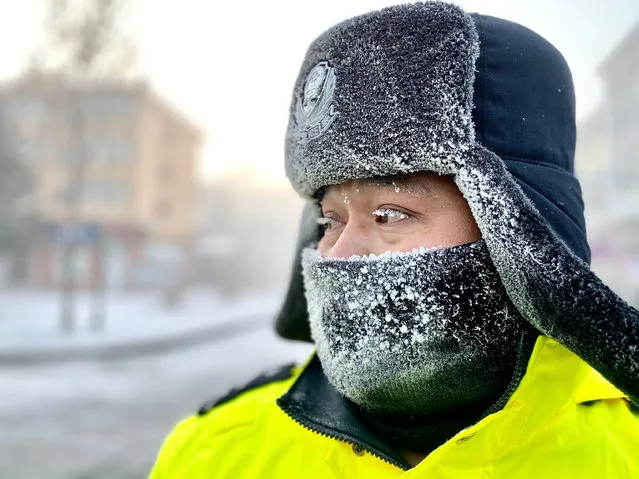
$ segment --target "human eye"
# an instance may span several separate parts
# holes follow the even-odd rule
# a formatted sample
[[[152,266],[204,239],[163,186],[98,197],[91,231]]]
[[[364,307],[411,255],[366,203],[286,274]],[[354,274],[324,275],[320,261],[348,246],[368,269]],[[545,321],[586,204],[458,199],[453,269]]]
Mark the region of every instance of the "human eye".
[[[397,209],[389,208],[379,208],[372,212],[375,217],[376,223],[381,224],[387,224],[394,223],[410,218],[410,215],[404,212]]]
[[[329,231],[334,229],[340,224],[339,220],[331,216],[322,216],[316,220],[318,225],[320,225],[324,230],[325,231]]]

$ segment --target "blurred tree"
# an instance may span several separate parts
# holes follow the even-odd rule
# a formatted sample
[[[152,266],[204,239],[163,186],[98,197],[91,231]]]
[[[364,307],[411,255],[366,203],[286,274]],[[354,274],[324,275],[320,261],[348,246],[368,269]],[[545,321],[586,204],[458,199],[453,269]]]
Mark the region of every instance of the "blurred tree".
[[[40,68],[57,72],[77,83],[88,83],[103,80],[119,80],[134,75],[136,62],[136,51],[132,42],[122,31],[123,19],[122,0],[48,0],[48,11],[45,21],[46,45],[36,52],[32,62]]]
[[[0,149],[0,254],[11,254],[23,248],[34,235],[36,224],[35,219],[28,213],[30,204],[33,199],[33,180],[26,168],[12,155],[4,149]]]
[[[75,244],[73,238],[78,227],[88,150],[86,144],[87,109],[85,100],[93,85],[106,81],[112,82],[125,80],[134,74],[135,52],[133,45],[122,31],[122,2],[118,0],[48,0],[48,10],[45,20],[45,45],[35,53],[31,64],[38,69],[53,73],[66,85],[50,106],[54,107],[69,126],[69,143],[67,151],[73,151],[69,158],[64,199],[67,237],[72,238],[64,242],[62,256],[62,285],[60,309],[60,327],[63,332],[71,332],[75,326],[74,292],[75,288],[74,265]],[[91,323],[93,330],[101,330],[104,326],[104,279],[100,277]],[[101,258],[104,265],[104,255],[102,250]]]

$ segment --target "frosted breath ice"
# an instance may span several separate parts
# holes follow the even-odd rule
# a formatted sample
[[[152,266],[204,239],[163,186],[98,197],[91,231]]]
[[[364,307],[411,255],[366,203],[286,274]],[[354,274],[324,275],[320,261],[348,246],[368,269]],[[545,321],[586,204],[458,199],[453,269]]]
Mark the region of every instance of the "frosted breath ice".
[[[379,412],[404,413],[422,413],[487,397],[503,386],[502,381],[510,379],[523,320],[509,301],[483,241],[451,248],[429,249],[345,259],[323,259],[314,248],[303,251],[303,266],[311,329],[324,370],[329,380],[339,392],[363,408]]]

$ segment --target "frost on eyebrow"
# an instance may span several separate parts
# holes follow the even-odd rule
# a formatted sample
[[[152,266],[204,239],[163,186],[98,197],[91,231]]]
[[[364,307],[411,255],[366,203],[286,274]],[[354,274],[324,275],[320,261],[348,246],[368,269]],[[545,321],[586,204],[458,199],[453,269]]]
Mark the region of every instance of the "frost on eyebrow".
[[[387,187],[391,189],[396,193],[405,193],[417,196],[437,196],[437,194],[430,184],[428,177],[422,174],[411,174],[407,175],[395,175],[352,180],[351,184],[354,186],[354,191],[358,193],[369,188]],[[338,185],[329,185],[318,190],[317,196],[317,200],[320,206],[328,193],[339,192],[339,194],[346,204],[351,203],[347,193],[340,189],[347,183],[343,183]]]
[[[412,174],[410,175],[396,175],[357,180],[358,185],[363,188],[372,187],[390,187],[397,193],[403,192],[415,195],[426,196],[434,196],[435,192],[429,183],[428,178],[423,175],[418,175]]]

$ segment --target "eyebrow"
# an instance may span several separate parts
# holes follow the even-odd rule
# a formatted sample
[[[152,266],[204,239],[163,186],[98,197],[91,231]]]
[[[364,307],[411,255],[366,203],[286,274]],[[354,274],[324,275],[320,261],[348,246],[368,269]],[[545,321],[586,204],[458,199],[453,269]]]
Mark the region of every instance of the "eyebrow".
[[[435,194],[432,188],[428,185],[427,181],[416,176],[396,175],[391,175],[389,176],[384,176],[368,178],[364,178],[356,180],[361,187],[371,187],[383,185],[384,186],[397,187],[408,190],[410,192],[417,192],[427,196],[432,196]],[[333,185],[329,185],[319,189],[316,195],[316,200],[318,204],[321,204],[325,195]]]
[[[396,175],[392,175],[390,176],[376,177],[360,180],[363,186],[374,186],[385,185],[405,189],[411,192],[418,192],[429,196],[435,193],[425,179],[416,176]]]

